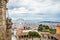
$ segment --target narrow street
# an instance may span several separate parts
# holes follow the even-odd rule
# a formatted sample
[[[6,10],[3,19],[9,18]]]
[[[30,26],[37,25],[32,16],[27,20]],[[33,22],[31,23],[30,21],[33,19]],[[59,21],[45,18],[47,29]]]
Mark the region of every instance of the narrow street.
[[[12,40],[16,40],[16,38],[13,34],[12,36]]]

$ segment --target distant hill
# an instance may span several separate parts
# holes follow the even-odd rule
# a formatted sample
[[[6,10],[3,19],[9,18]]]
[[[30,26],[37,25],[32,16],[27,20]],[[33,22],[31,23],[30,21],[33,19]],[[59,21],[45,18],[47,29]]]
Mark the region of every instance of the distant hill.
[[[50,21],[42,21],[39,23],[60,23],[60,22]]]

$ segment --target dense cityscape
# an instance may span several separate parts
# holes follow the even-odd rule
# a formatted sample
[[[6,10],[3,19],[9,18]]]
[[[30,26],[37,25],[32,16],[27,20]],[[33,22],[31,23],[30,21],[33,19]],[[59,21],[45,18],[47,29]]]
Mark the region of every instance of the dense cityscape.
[[[12,9],[17,6],[11,7],[11,5],[13,6],[12,4],[13,4],[13,1],[10,0],[0,0],[0,40],[60,40],[60,20],[59,20],[59,17],[58,14],[51,14],[49,15],[49,14],[46,14],[44,13],[44,14],[40,14],[40,13],[38,13],[38,11],[40,12],[41,10],[38,10],[38,11],[36,9],[37,13],[35,11],[31,12],[32,9],[35,10],[35,8],[34,8],[37,5],[39,7],[37,3],[36,4],[34,3],[36,0],[34,0],[34,2],[31,0],[32,1],[24,0],[22,1],[22,0],[18,0],[21,1],[21,3],[19,2],[18,3],[20,3],[19,5],[20,5],[20,10],[18,11],[15,8],[14,11]],[[25,4],[30,4],[30,7],[32,4],[35,4],[35,5],[33,5],[32,9],[31,8],[29,9],[30,11],[27,12],[27,10],[24,9],[23,7],[26,7],[26,5]],[[12,15],[14,12],[16,15]],[[14,2],[17,2],[17,0],[14,1]],[[40,1],[39,3],[43,1]],[[52,16],[52,19],[50,18]],[[41,5],[40,3],[39,5]],[[10,9],[9,7],[11,7]],[[58,7],[59,10],[58,11],[60,10]],[[49,10],[51,12],[51,10]],[[17,13],[19,14],[17,15]],[[31,3],[33,3],[31,4]],[[20,15],[20,14],[22,14]],[[41,15],[43,15],[41,16]],[[38,18],[38,17],[40,17]],[[50,2],[50,1],[49,1]],[[12,2],[12,3],[11,2]],[[25,2],[26,2],[26,3]],[[53,3],[53,2],[52,2]],[[11,4],[10,3],[11,3]],[[16,4],[17,4],[17,3]],[[25,4],[24,3],[25,3]],[[22,4],[23,4],[23,5]],[[10,5],[10,6],[9,5]],[[58,6],[59,7],[59,6]],[[53,8],[53,7],[52,7]],[[33,8],[34,8],[34,9]],[[38,8],[39,9],[39,8]],[[55,10],[55,9],[54,9]],[[12,10],[12,11],[11,10]],[[24,10],[25,10],[25,11]],[[10,12],[11,11],[11,12]],[[47,12],[48,12],[48,11]],[[55,11],[54,11],[55,12]],[[26,13],[27,12],[27,13]],[[34,14],[35,13],[35,14]],[[37,15],[38,14],[38,15]],[[43,16],[43,17],[42,17]],[[56,19],[55,19],[56,18]],[[54,21],[53,21],[54,20]]]

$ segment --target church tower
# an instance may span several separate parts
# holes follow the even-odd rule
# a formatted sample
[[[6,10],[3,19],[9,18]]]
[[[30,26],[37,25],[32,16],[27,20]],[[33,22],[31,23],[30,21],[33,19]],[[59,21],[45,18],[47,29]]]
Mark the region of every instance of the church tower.
[[[0,40],[6,40],[6,3],[7,5],[8,0],[0,0]]]

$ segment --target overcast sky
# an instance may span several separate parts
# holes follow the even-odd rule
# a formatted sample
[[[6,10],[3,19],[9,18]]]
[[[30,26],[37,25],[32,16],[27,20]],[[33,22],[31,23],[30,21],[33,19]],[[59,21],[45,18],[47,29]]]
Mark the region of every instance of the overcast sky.
[[[20,22],[20,20],[24,19],[25,21],[30,22],[34,22],[47,21],[59,21],[60,23],[60,0],[9,0],[8,5],[7,3],[8,10],[9,8],[8,12],[10,16],[12,19],[13,20],[15,20],[12,22],[16,22],[14,21],[17,20]]]

